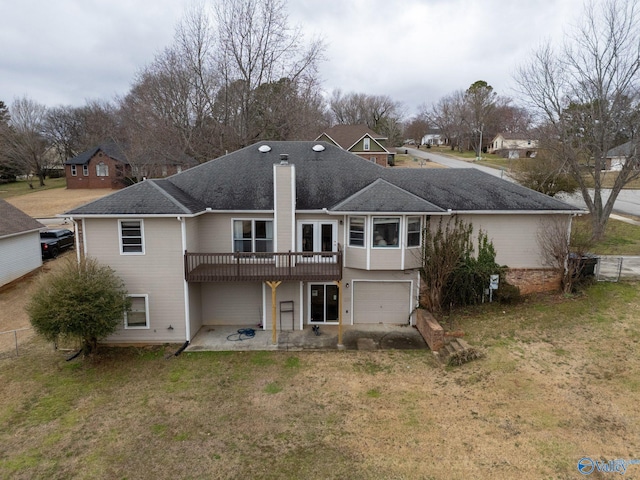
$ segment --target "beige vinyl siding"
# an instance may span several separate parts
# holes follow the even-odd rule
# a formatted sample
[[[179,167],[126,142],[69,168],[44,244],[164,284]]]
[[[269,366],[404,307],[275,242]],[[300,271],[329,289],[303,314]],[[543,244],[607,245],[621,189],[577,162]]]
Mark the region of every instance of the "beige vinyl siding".
[[[477,242],[478,229],[482,229],[493,243],[496,251],[496,260],[498,264],[507,266],[511,268],[542,268],[546,266],[538,242],[538,234],[541,222],[558,218],[564,219],[568,222],[570,217],[566,215],[508,215],[460,215],[460,218],[466,222],[471,222],[474,228],[474,242]]]
[[[280,302],[285,301],[294,301],[294,329],[299,331],[300,323],[300,282],[284,282],[276,288],[276,327],[280,331]],[[264,296],[265,328],[271,330],[271,325],[272,308],[271,303],[271,288],[265,284],[264,289]],[[282,314],[282,329],[286,331],[292,329],[292,317],[291,313]]]
[[[348,245],[345,249],[345,267],[361,269],[367,269],[367,247],[348,247]]]
[[[238,213],[234,214],[208,213],[198,217],[199,225],[197,230],[199,248],[198,253],[229,253],[233,252],[233,225],[232,223],[234,219],[273,219],[273,215],[267,214]]]
[[[202,325],[222,325],[255,326],[261,323],[263,307],[262,284],[258,282],[235,282],[231,283],[201,283],[202,315]]]
[[[376,248],[371,247],[370,260],[370,270],[397,270],[401,269],[402,263],[402,251],[400,247]]]
[[[203,324],[202,303],[202,297],[201,293],[202,289],[202,284],[198,283],[192,283],[188,285],[189,297],[189,315],[190,333],[192,338],[196,335]]]
[[[408,324],[413,305],[411,295],[411,281],[353,281],[353,315],[355,324],[375,323],[396,324]]]
[[[411,247],[406,249],[404,253],[405,258],[404,267],[406,269],[413,269],[420,268],[422,263],[422,247]]]
[[[194,218],[185,218],[186,226],[186,250],[190,252],[200,252],[200,237],[198,233],[200,228],[200,222],[202,217],[196,217]]]
[[[181,222],[174,218],[143,218],[145,251],[145,255],[120,255],[118,232],[118,219],[85,219],[85,233],[87,254],[101,263],[109,265],[124,282],[129,293],[135,295],[148,294],[150,329],[124,329],[124,320],[121,328],[106,341],[108,342],[128,343],[143,342],[148,343],[183,342],[186,338],[184,296],[184,258],[182,250]]]
[[[274,178],[275,200],[276,222],[274,236],[276,240],[277,251],[282,252],[286,252],[295,250],[293,224],[295,204],[294,193],[295,167],[289,163],[285,165],[274,165]]]
[[[40,241],[38,231],[7,237],[0,239],[0,286],[19,278],[36,269],[42,265]]]

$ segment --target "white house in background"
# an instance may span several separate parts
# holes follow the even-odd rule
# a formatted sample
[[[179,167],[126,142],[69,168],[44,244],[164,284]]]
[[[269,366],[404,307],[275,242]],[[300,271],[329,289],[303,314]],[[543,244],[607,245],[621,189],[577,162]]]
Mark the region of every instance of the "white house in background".
[[[266,142],[255,144],[167,178],[143,181],[63,214],[76,222],[77,251],[111,267],[124,281],[133,302],[134,314],[123,319],[121,328],[106,340],[111,343],[172,343],[190,341],[200,330],[207,331],[217,326],[257,327],[272,331],[310,329],[315,325],[376,323],[413,324],[419,299],[422,231],[454,216],[486,232],[495,247],[499,264],[507,265],[515,276],[510,281],[529,292],[536,285],[549,272],[537,241],[537,233],[545,219],[561,219],[570,228],[572,216],[582,211],[556,199],[474,169],[429,169],[385,168],[327,142]]]
[[[448,139],[443,135],[439,129],[429,129],[426,134],[422,137],[421,141],[421,145],[440,146],[448,144]]]
[[[629,141],[608,151],[606,155],[606,170],[620,171],[626,163],[628,161],[636,161],[636,169],[640,164],[640,160],[638,157],[638,142]]]
[[[42,258],[39,232],[43,225],[20,210],[4,200],[0,198],[0,286],[5,285],[35,270],[42,266]]]
[[[519,133],[498,133],[489,144],[487,149],[488,153],[499,154],[506,158],[530,158],[536,155],[538,147],[538,141],[525,134]]]

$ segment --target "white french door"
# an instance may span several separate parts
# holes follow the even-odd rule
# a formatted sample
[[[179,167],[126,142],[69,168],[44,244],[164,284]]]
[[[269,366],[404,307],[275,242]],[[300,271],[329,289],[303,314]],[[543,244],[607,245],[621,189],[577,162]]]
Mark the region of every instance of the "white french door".
[[[298,251],[305,253],[320,252],[333,252],[337,251],[337,222],[315,221],[300,221],[298,224]]]

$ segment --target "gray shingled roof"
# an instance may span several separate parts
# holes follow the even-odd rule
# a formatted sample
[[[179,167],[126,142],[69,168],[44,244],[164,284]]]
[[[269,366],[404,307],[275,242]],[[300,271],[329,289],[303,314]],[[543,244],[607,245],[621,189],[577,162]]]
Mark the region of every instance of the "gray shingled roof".
[[[109,157],[115,160],[117,160],[125,164],[129,163],[121,148],[115,142],[106,142],[87,150],[72,158],[68,159],[65,163],[65,165],[83,165],[89,162],[89,161],[98,151],[102,151]]]
[[[9,203],[2,199],[0,199],[0,238],[36,230],[44,227],[44,225],[39,222]]]
[[[630,141],[623,144],[613,148],[608,151],[606,155],[607,158],[620,157],[625,157],[633,155],[637,150],[638,146],[637,142]]]
[[[578,211],[578,208],[526,188],[473,169],[418,169],[384,168],[325,142],[324,151],[316,152],[311,148],[320,142],[260,142],[162,180],[146,180],[66,213],[73,215],[107,214],[112,215],[181,214],[202,212],[208,207],[214,210],[273,210],[273,165],[281,162],[281,155],[286,154],[296,173],[296,209],[303,210],[337,209],[341,211],[420,211],[431,212],[447,210],[462,211]],[[259,146],[270,145],[271,150],[264,153],[259,151]]]
[[[445,210],[401,188],[391,184],[387,181],[382,179],[377,179],[366,187],[337,205],[331,208],[332,211],[355,212],[442,212]]]

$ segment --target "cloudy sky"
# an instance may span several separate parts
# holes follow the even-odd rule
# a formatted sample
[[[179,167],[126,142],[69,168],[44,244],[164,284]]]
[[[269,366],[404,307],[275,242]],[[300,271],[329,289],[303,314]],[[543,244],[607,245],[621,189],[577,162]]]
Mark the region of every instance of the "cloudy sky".
[[[455,90],[465,89],[476,80],[485,80],[501,95],[514,96],[512,76],[515,69],[545,40],[560,41],[563,30],[576,23],[583,9],[582,0],[289,0],[289,23],[302,26],[308,38],[320,36],[327,44],[326,59],[321,65],[320,74],[324,89],[389,96],[403,104],[407,113],[413,113],[419,104],[430,103]],[[48,106],[64,105],[81,106],[88,100],[109,100],[128,91],[137,71],[153,60],[155,54],[171,43],[177,22],[193,0],[0,0],[2,23],[0,30],[0,99],[9,105],[15,98],[25,96]]]

